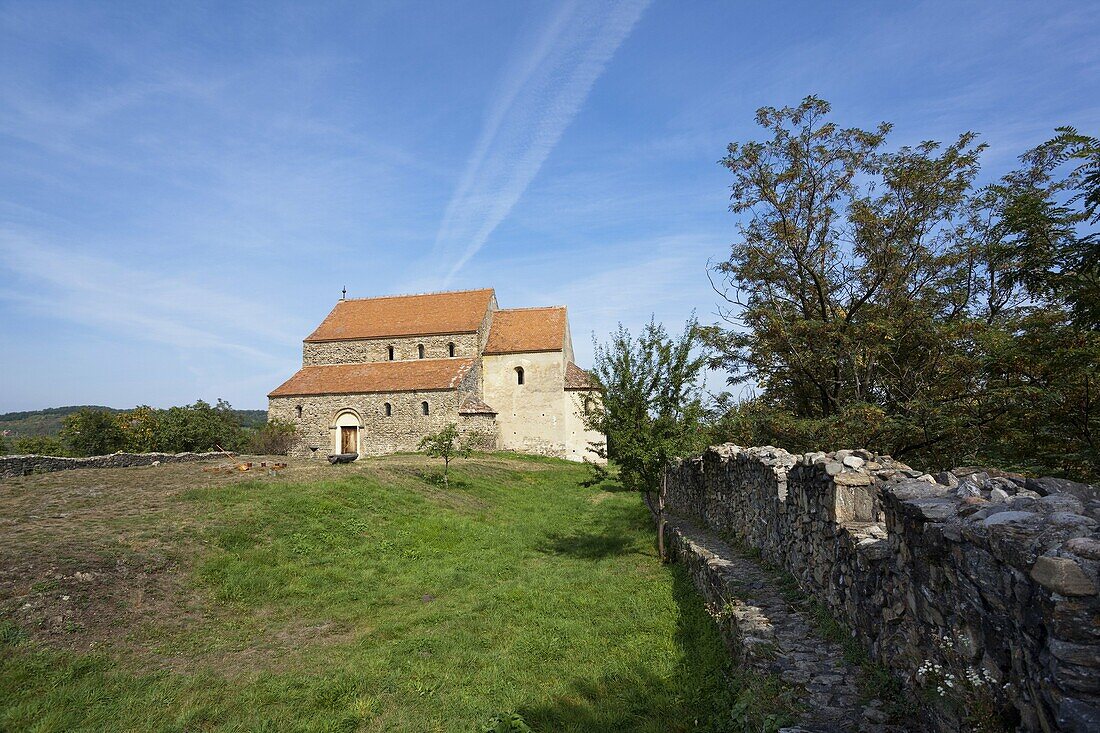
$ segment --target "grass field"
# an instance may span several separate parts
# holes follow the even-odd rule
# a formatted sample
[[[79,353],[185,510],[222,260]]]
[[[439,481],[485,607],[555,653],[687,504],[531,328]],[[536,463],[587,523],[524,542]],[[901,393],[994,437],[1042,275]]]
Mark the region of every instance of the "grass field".
[[[190,463],[138,469],[61,472],[0,482],[0,729],[4,731],[143,730],[480,731],[496,717],[517,713],[536,731],[670,731],[726,729],[730,718],[768,712],[761,682],[732,673],[715,627],[680,569],[659,563],[646,511],[637,495],[584,486],[585,469],[562,461],[489,455],[458,464],[448,490],[430,476],[436,467],[417,456],[398,456],[337,467],[302,461],[278,477],[218,476]]]

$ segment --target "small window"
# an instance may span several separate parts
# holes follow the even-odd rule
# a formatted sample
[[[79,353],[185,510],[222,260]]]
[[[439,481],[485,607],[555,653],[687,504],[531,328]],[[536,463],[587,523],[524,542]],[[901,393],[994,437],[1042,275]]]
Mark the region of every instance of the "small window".
[[[392,416],[392,407],[391,403],[386,402],[388,403],[384,403],[384,413],[386,417]]]
[[[388,360],[392,362],[395,358],[395,348],[391,344],[388,348]]]
[[[418,359],[425,359],[425,348],[423,344],[419,344],[417,348],[418,352]]]
[[[455,357],[456,353],[456,348],[454,343],[450,342],[448,345],[448,353],[450,357]]]
[[[301,420],[303,412],[303,409],[301,405],[297,405],[295,408],[296,417]]]
[[[516,367],[515,369],[517,381],[517,385],[523,385],[525,382],[524,368],[520,367]]]
[[[429,405],[426,401],[421,403],[421,409],[422,415],[429,415]]]

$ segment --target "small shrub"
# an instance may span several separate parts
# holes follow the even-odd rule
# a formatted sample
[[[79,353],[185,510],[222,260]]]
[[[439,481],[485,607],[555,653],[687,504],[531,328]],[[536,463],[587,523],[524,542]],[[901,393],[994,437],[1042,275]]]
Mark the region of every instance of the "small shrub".
[[[247,448],[250,453],[257,455],[286,455],[294,444],[297,438],[297,432],[294,424],[277,418],[273,418],[259,428],[251,432],[248,438]]]

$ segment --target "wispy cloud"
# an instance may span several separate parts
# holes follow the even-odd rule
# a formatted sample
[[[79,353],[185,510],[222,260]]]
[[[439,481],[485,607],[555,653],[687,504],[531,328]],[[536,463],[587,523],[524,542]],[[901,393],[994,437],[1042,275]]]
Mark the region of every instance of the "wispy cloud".
[[[477,142],[448,206],[435,240],[434,257],[449,267],[444,277],[445,286],[484,245],[491,234],[506,217],[527,188],[579,110],[605,67],[637,22],[650,0],[628,0],[616,3],[575,2],[563,4],[525,55],[516,59],[492,103]]]
[[[221,351],[273,366],[283,361],[261,345],[265,342],[281,344],[293,339],[283,324],[274,322],[258,304],[196,286],[181,278],[174,278],[127,266],[103,258],[73,253],[16,232],[0,230],[0,271],[6,271],[7,286],[0,290],[0,297],[22,309],[58,320],[102,329],[113,334],[166,344],[181,350]]]

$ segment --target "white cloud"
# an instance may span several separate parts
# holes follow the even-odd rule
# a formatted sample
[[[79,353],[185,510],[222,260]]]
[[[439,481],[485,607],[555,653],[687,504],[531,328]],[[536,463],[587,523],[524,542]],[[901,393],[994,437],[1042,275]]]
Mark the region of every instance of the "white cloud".
[[[118,336],[166,344],[183,350],[220,351],[273,365],[283,362],[261,345],[266,342],[282,345],[293,341],[283,323],[273,319],[265,309],[254,302],[229,296],[191,284],[188,278],[167,276],[151,271],[121,265],[108,259],[70,252],[16,232],[0,230],[0,268],[7,271],[8,287],[0,291],[0,297],[25,310],[55,319],[98,328]]]
[[[629,0],[619,3],[574,2],[563,6],[524,56],[513,65],[490,108],[478,140],[461,179],[447,207],[436,237],[433,257],[449,267],[442,280],[445,286],[482,247],[498,225],[507,217],[582,106],[591,89],[622,42],[626,39],[648,4],[648,0]]]

